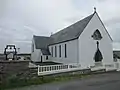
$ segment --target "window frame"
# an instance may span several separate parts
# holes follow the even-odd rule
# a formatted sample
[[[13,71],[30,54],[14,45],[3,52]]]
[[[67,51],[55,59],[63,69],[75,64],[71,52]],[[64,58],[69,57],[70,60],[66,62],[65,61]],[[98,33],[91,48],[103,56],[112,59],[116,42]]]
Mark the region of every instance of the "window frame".
[[[32,52],[34,52],[34,44],[32,44]]]
[[[57,57],[57,46],[55,46],[55,57]]]
[[[41,62],[43,62],[43,58],[41,54]]]
[[[102,36],[99,30],[97,30],[99,29],[95,30],[92,36],[93,39],[96,40],[101,40],[102,38]]]
[[[59,57],[61,57],[61,45],[59,45]]]
[[[67,58],[67,44],[65,44],[65,58]]]
[[[48,56],[46,56],[46,60],[48,60]]]
[[[53,58],[53,47],[51,45],[51,52]]]

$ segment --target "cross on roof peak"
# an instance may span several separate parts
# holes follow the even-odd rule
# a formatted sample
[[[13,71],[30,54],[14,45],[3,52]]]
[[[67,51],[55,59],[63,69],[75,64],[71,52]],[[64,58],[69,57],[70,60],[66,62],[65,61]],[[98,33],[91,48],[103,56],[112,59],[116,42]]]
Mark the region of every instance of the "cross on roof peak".
[[[96,12],[96,7],[94,7],[94,12]]]

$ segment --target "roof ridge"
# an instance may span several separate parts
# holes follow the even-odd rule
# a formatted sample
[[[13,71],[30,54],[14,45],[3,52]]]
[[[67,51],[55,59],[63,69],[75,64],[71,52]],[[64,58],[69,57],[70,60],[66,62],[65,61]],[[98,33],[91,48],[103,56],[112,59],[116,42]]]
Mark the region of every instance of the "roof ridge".
[[[36,42],[36,47],[39,48],[47,48],[48,43],[50,45],[64,42],[76,39],[79,37],[84,30],[87,25],[96,12],[95,12],[90,15],[86,17],[85,17],[82,19],[73,24],[72,24],[69,26],[63,29],[48,37],[46,36],[35,36],[34,34],[34,38]]]
[[[43,48],[43,49],[48,47],[48,45],[51,41],[51,37],[41,36],[34,36],[33,38],[34,40],[36,49],[39,49]]]
[[[78,38],[84,30],[87,25],[92,18],[96,12],[95,12],[90,15],[80,20],[73,24],[72,24],[69,26],[61,30],[50,36],[51,37],[55,40],[50,44],[61,43],[67,41],[73,40]]]
[[[98,13],[95,11],[94,13],[90,15],[83,19],[81,20],[83,20],[91,16],[91,17],[85,26],[82,32],[83,32],[86,27],[94,15],[94,14]],[[78,36],[80,36],[80,33],[78,33]]]
[[[48,36],[41,36],[33,35],[33,37],[44,37],[51,38]]]
[[[55,33],[50,36],[50,37],[66,29],[78,23],[87,18],[94,15],[94,14],[98,12],[95,12],[93,13],[92,14],[85,17],[79,20],[74,23],[73,23],[70,25],[62,29]],[[93,17],[91,17],[91,18],[92,18]],[[90,20],[91,20],[91,19],[90,18]]]

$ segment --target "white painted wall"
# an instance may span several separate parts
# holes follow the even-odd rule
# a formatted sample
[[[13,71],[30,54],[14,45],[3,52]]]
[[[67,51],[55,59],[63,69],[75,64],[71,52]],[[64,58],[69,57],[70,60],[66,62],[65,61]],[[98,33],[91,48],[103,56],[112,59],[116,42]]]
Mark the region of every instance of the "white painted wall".
[[[32,51],[31,58],[31,60],[34,61],[41,61],[41,58],[40,53],[41,53],[40,49],[35,49],[33,53]]]
[[[41,50],[40,49],[36,49],[35,47],[34,39],[32,40],[32,44],[34,44],[34,51],[33,53],[32,50],[33,47],[31,47],[31,60],[37,62],[35,61],[40,62],[41,60],[41,55],[40,57],[41,53]]]
[[[46,56],[42,55],[41,49],[37,49],[35,48],[35,43],[34,43],[34,40],[32,40],[32,44],[34,44],[34,52],[31,51],[31,60],[36,62],[41,62],[41,56],[42,56],[42,60],[44,62],[48,61],[48,60],[46,60]],[[30,47],[33,48],[33,47]],[[32,50],[32,49],[31,50]]]
[[[84,31],[83,32],[80,36],[79,39],[79,62],[81,63],[82,67],[85,67],[94,65],[95,62],[93,58],[94,58],[94,55],[96,51],[96,42],[97,41],[93,40],[94,39],[90,36],[93,35],[94,31],[97,29],[99,30],[103,38],[102,39],[99,43],[99,47],[101,52],[103,56],[103,63],[104,63],[108,64],[113,62],[113,54],[112,45],[112,41],[108,35],[108,34],[105,30],[105,29],[99,19],[96,13],[88,24]]]
[[[78,45],[78,39],[74,40],[66,42],[53,45],[49,46],[49,49],[52,54],[51,49],[52,46],[53,48],[53,57],[49,57],[49,59],[55,62],[64,63],[64,64],[71,63],[77,63],[79,58],[78,55],[78,47],[77,49]],[[67,46],[67,58],[65,58],[65,43]],[[61,57],[59,57],[59,45],[61,45]],[[57,57],[55,57],[55,46],[57,46]]]
[[[113,63],[113,57],[112,42],[108,34],[102,24],[97,15],[95,14],[89,23],[86,27],[82,34],[80,35],[79,39],[74,40],[70,41],[57,44],[53,45],[51,45],[50,44],[49,49],[51,53],[51,47],[53,47],[53,57],[49,56],[49,60],[46,61],[51,61],[67,64],[70,63],[77,63],[81,64],[82,68],[85,68],[89,66],[93,66],[95,62],[94,59],[94,55],[96,51],[96,41],[90,36],[93,35],[94,31],[97,29],[99,30],[103,38],[102,39],[99,43],[100,45],[99,44],[100,48],[99,46],[101,52],[103,56],[103,60],[102,60],[104,64],[109,64]],[[35,49],[33,53],[31,55],[32,60],[35,61],[40,61],[41,57],[41,55],[40,57],[41,52],[38,48],[37,50]],[[65,47],[64,47],[66,43],[67,47],[67,58],[65,58],[65,49],[64,51]],[[59,45],[61,45],[61,57],[59,57]],[[55,57],[55,46],[57,46],[57,57]],[[47,60],[43,60],[45,61]],[[33,42],[34,44],[34,41]]]

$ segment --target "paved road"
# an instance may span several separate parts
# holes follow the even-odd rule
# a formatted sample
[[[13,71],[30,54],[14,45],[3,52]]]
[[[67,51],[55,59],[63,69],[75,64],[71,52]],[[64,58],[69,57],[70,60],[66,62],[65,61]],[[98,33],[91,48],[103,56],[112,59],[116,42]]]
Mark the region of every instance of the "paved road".
[[[57,83],[46,84],[42,85],[32,86],[16,89],[13,90],[120,90],[120,72],[115,72],[113,73],[108,73],[96,75],[92,76],[82,79],[73,80],[60,83],[61,82]]]

